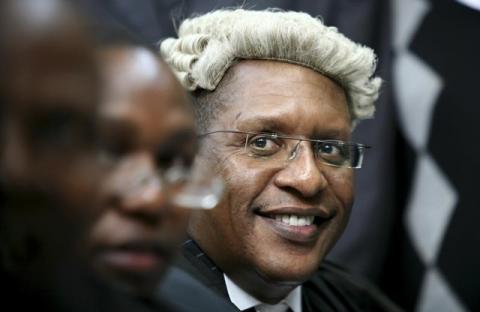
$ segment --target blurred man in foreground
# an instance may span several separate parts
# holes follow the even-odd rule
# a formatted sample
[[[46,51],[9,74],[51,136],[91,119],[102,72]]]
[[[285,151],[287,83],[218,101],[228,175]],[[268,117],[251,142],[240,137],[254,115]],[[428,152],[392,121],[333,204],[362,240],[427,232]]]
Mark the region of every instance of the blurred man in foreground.
[[[114,198],[105,196],[113,165],[107,157],[119,154],[105,154],[105,145],[114,146],[117,141],[106,137],[110,125],[98,124],[98,106],[102,89],[95,46],[82,21],[64,2],[55,0],[21,0],[1,2],[1,55],[4,62],[0,78],[1,96],[1,119],[0,135],[1,143],[0,164],[2,200],[0,212],[0,270],[3,293],[2,304],[23,311],[146,311],[149,307],[113,289],[97,277],[90,268],[85,247],[85,238],[93,222],[103,215],[103,209],[116,202]]]
[[[81,238],[89,224],[100,211],[97,190],[105,169],[98,160],[95,117],[100,91],[100,87],[93,45],[80,18],[62,2],[54,0],[2,1],[1,16],[2,67],[1,78],[1,123],[0,134],[1,142],[0,165],[2,197],[0,235],[1,267],[3,289],[7,289],[4,303],[11,301],[18,310],[28,310],[33,307],[38,310],[85,310],[93,307],[105,309],[110,301],[108,292],[91,279],[81,247]]]

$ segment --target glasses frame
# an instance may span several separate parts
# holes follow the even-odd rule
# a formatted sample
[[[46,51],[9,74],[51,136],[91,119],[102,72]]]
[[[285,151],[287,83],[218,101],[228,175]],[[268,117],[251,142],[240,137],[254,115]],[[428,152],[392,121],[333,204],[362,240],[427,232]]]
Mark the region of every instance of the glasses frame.
[[[316,143],[334,143],[339,145],[343,145],[354,146],[358,148],[360,153],[359,156],[358,165],[354,167],[355,166],[350,166],[336,165],[328,162],[320,157],[315,156],[315,158],[330,166],[340,168],[346,168],[359,169],[362,167],[364,155],[364,150],[371,148],[371,146],[359,143],[348,141],[337,140],[331,139],[316,139],[306,138],[295,136],[285,135],[276,133],[262,132],[245,131],[233,130],[216,130],[198,135],[199,138],[202,138],[212,134],[221,133],[232,133],[243,134],[247,135],[245,145],[246,149],[248,142],[248,136],[253,135],[266,135],[275,138],[291,140],[297,140],[299,141],[295,146],[292,151],[293,151],[292,156],[288,157],[287,160],[294,159],[297,148],[301,141]]]

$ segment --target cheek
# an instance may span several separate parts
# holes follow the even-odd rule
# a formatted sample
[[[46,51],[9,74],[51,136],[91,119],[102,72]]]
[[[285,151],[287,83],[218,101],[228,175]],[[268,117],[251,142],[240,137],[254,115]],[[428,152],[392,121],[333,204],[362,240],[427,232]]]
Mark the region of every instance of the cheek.
[[[244,210],[247,210],[258,196],[267,188],[270,178],[270,176],[264,170],[260,170],[246,164],[241,160],[232,159],[222,165],[222,169],[220,170],[222,178],[224,179],[226,190],[226,197],[233,212],[238,211],[242,206]]]
[[[59,175],[55,182],[59,184],[59,189],[68,205],[80,209],[79,213],[87,215],[93,218],[97,217],[102,211],[99,200],[100,200],[100,195],[101,183],[104,179],[106,175],[106,171],[104,168],[95,165],[95,159],[86,157],[66,169],[62,177],[62,170],[59,170]]]
[[[249,257],[258,253],[257,246],[266,246],[263,241],[265,238],[253,230],[257,227],[256,220],[256,215],[252,212],[263,202],[259,199],[263,198],[268,191],[269,182],[272,174],[264,170],[255,169],[251,166],[247,166],[238,162],[232,162],[228,170],[224,171],[223,176],[225,177],[227,193],[225,199],[226,207],[222,207],[223,219],[229,218],[226,224],[231,228],[226,231],[232,231],[234,236],[242,243],[241,249],[244,256]]]
[[[337,204],[336,218],[334,218],[334,222],[330,228],[329,227],[330,234],[333,239],[330,246],[326,249],[328,250],[332,247],[333,243],[340,237],[348,223],[350,215],[353,202],[353,188],[354,178],[353,173],[350,169],[350,172],[341,173],[331,176],[330,181],[331,189]]]
[[[338,170],[328,175],[328,181],[334,194],[336,198],[341,204],[344,209],[345,213],[348,214],[353,203],[354,194],[353,196],[354,177],[353,170],[347,168],[345,169]]]
[[[91,224],[96,217],[102,212],[99,208],[99,194],[100,184],[104,175],[104,170],[100,167],[96,165],[96,158],[81,154],[76,157],[71,157],[67,158],[53,157],[32,160],[33,165],[28,168],[29,175],[26,178],[27,185],[31,191],[44,194],[55,203],[62,206],[66,214],[74,218],[87,224]]]
[[[173,207],[167,214],[166,212],[163,223],[163,226],[167,228],[170,233],[171,231],[172,238],[177,241],[183,239],[186,234],[187,227],[189,218],[192,210],[181,208]]]
[[[217,207],[203,214],[205,218],[202,222],[211,224],[211,227],[221,232],[226,239],[236,239],[237,242],[246,240],[251,231],[253,219],[252,204],[259,195],[264,189],[268,180],[261,172],[245,166],[241,159],[237,159],[233,156],[217,164],[215,170],[225,182],[225,189],[223,198]]]
[[[109,241],[112,233],[116,233],[116,232],[121,224],[121,222],[118,222],[118,218],[116,214],[108,209],[106,209],[105,213],[104,213],[97,217],[92,225],[88,234],[86,238],[89,246],[96,246],[100,242]]]

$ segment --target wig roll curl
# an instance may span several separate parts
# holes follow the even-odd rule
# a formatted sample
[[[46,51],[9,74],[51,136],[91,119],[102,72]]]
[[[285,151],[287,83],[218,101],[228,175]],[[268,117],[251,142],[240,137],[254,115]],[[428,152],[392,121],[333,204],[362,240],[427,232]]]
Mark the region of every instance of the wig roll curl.
[[[382,80],[374,76],[377,60],[372,49],[353,42],[342,34],[334,27],[325,26],[321,20],[299,12],[286,12],[272,9],[261,11],[239,9],[227,10],[223,9],[183,21],[178,30],[178,38],[168,38],[161,43],[160,50],[163,57],[169,63],[184,87],[191,91],[199,89],[214,90],[229,67],[237,61],[243,59],[255,59],[274,60],[296,64],[310,68],[334,80],[342,86],[346,93],[353,121],[372,117],[375,109],[374,103],[378,96]]]

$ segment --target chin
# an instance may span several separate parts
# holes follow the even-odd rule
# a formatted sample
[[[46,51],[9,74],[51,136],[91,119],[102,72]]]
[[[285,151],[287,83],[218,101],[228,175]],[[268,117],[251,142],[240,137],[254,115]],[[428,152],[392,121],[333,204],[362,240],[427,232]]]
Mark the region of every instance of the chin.
[[[160,277],[156,278],[144,279],[139,280],[138,278],[122,277],[112,281],[114,284],[113,286],[123,292],[134,297],[141,298],[152,298],[155,292],[159,285]]]
[[[151,298],[154,294],[158,287],[161,279],[163,275],[163,271],[143,273],[134,272],[136,273],[107,269],[99,272],[103,280],[110,286],[118,291],[137,298]]]
[[[320,265],[320,261],[313,261],[305,263],[304,261],[295,261],[295,259],[290,260],[282,259],[278,259],[277,261],[273,262],[266,266],[258,267],[258,271],[262,278],[268,282],[272,283],[287,284],[297,285],[302,283],[307,280],[314,275]]]

